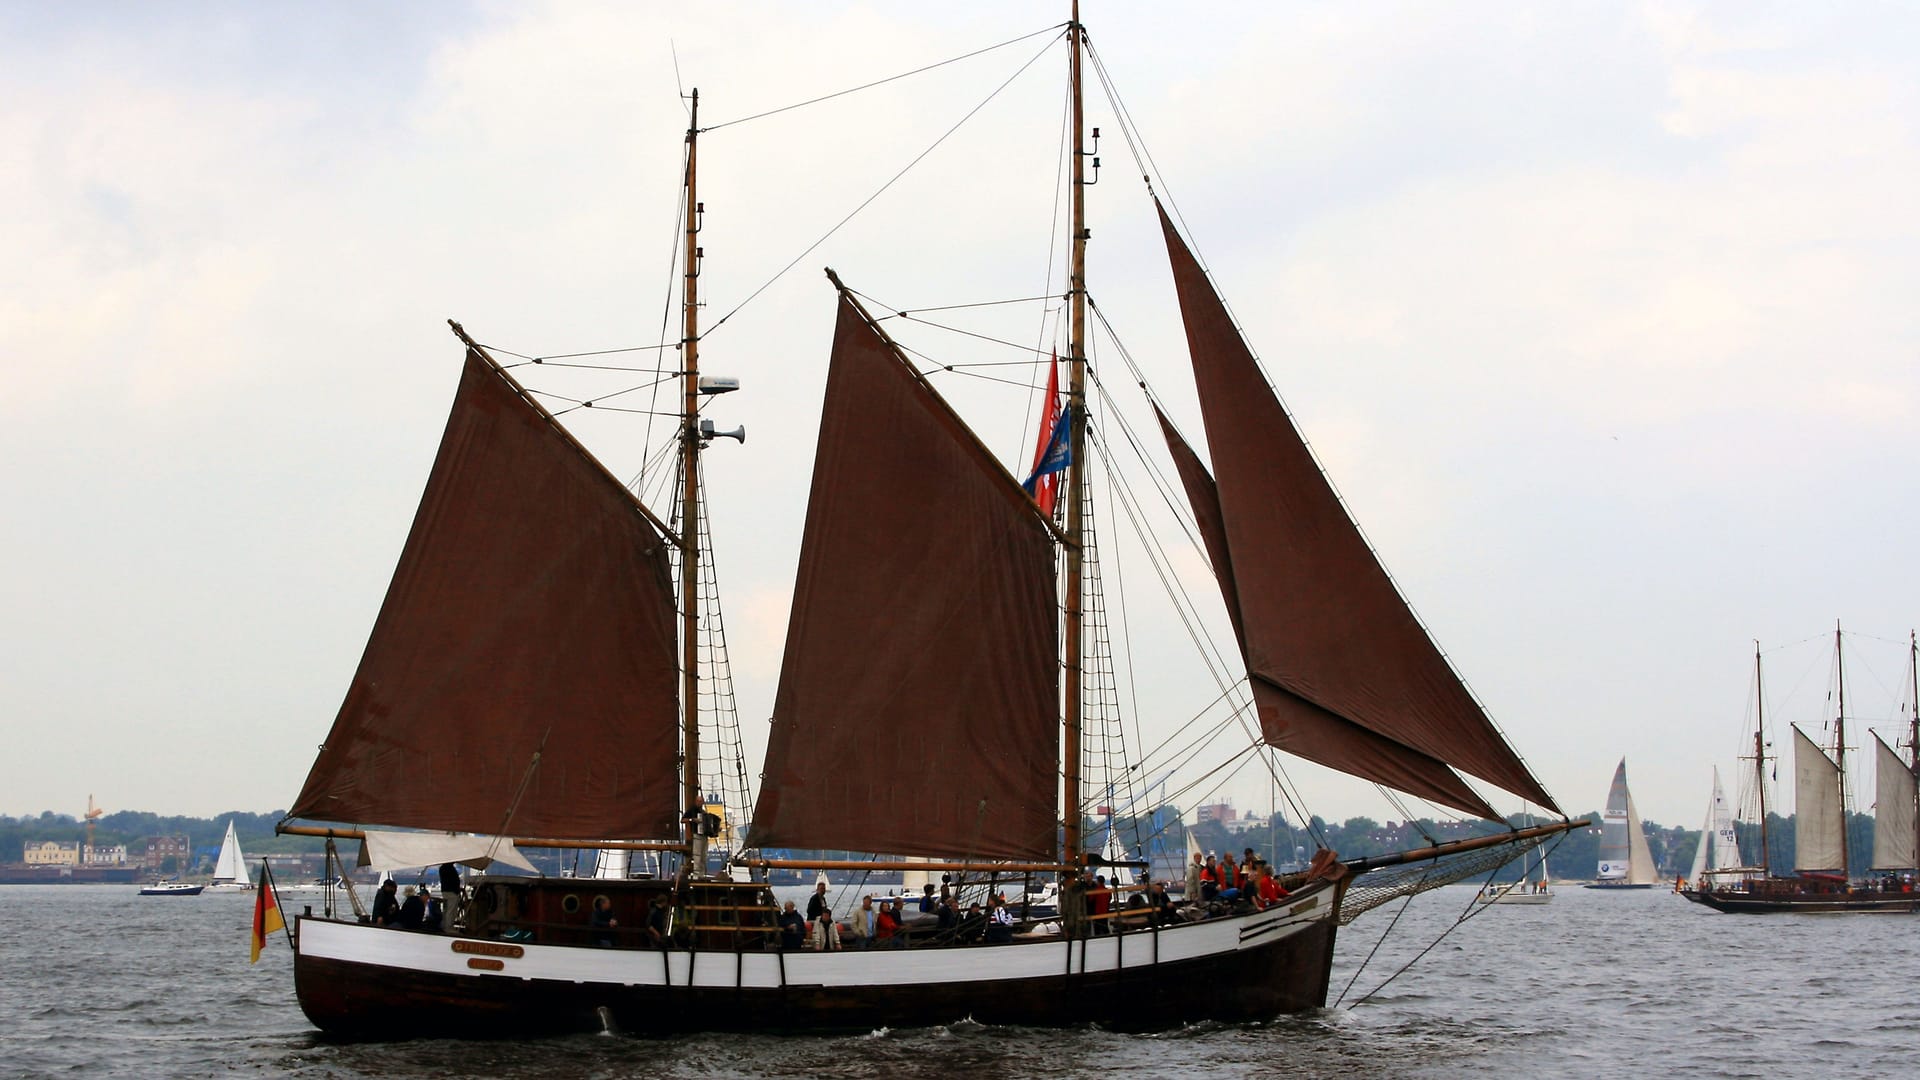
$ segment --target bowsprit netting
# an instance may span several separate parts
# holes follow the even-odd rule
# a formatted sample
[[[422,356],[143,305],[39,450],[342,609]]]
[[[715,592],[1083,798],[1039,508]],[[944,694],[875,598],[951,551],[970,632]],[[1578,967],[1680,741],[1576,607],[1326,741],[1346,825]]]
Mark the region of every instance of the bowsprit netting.
[[[1521,854],[1516,845],[1505,845],[1459,854],[1425,862],[1381,868],[1361,875],[1349,887],[1341,908],[1339,920],[1344,927],[1366,912],[1402,897],[1415,895],[1471,877],[1489,874]]]

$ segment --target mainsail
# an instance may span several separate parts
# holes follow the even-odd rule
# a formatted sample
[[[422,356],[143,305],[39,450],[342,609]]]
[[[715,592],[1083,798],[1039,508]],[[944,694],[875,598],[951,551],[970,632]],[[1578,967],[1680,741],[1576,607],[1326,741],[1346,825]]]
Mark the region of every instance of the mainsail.
[[[1618,765],[1610,787],[1603,822],[1597,876],[1598,881],[1632,885],[1649,885],[1655,878],[1650,850],[1628,787],[1624,759]]]
[[[249,873],[245,864],[245,858],[237,838],[234,822],[230,820],[214,869],[213,880],[240,883],[249,881]]]
[[[1234,617],[1267,739],[1283,749],[1490,818],[1498,817],[1448,769],[1450,765],[1558,813],[1555,803],[1503,739],[1404,602],[1310,454],[1195,259],[1163,210],[1159,211],[1181,307],[1213,464],[1212,500],[1187,466],[1181,470],[1198,515],[1216,517],[1220,525],[1206,541]],[[1389,753],[1383,744],[1396,744],[1410,753]]]
[[[788,632],[753,835],[756,846],[838,849],[933,857],[1055,859],[1059,780],[1058,614],[1051,533],[1031,500],[872,324],[853,298],[842,293]]]
[[[1794,753],[1796,792],[1795,815],[1795,867],[1799,870],[1834,870],[1845,866],[1842,800],[1839,769],[1830,757],[1795,725]]]
[[[1916,812],[1916,783],[1914,771],[1876,734],[1876,779],[1874,848],[1872,868],[1878,870],[1915,868]]]
[[[667,543],[639,502],[479,347],[470,347],[458,391],[419,510],[351,687],[290,815],[311,820],[570,839],[674,835],[678,824],[678,661]]]

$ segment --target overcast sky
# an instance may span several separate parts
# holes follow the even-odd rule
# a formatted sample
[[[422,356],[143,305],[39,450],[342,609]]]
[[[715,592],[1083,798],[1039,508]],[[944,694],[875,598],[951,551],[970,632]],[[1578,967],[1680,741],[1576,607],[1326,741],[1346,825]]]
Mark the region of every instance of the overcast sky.
[[[1173,202],[1291,410],[1405,593],[1517,748],[1569,811],[1597,807],[1623,755],[1643,817],[1697,827],[1715,763],[1730,775],[1751,709],[1753,640],[1768,649],[1769,712],[1822,730],[1834,620],[1863,635],[1848,656],[1850,713],[1891,733],[1906,699],[1905,638],[1915,623],[1920,314],[1920,13],[1897,5],[1216,4],[1184,9],[1088,1],[1092,38]],[[460,367],[449,316],[487,343],[533,355],[660,342],[686,115],[678,88],[699,86],[703,123],[723,123],[1042,30],[1065,16],[1043,4],[0,4],[0,454],[4,721],[0,813],[126,808],[199,814],[287,806],[338,708],[412,518]],[[818,250],[802,253],[1045,47],[1044,35],[905,82],[712,132],[700,143],[708,325],[702,367],[743,381],[711,414],[750,438],[714,447],[706,465],[743,721],[757,750],[776,681],[833,307],[822,265],[884,303],[913,308],[1047,293],[1065,56],[1058,44]],[[1202,433],[1151,205],[1110,105],[1093,94],[1103,167],[1091,208],[1091,293],[1191,438]],[[1152,745],[1215,696],[1191,671],[1155,666],[1174,634],[1142,599],[1130,624],[1140,739]],[[1010,467],[1029,453],[1030,391],[953,374],[941,378]],[[568,419],[616,471],[631,476],[662,433],[633,414]],[[1297,769],[1313,813],[1399,817],[1372,790]],[[1036,305],[951,320],[1028,344],[1057,339]],[[903,327],[913,346],[955,363],[1019,360],[1020,351]],[[1100,342],[1101,372],[1124,409],[1140,405],[1113,343]],[[1151,583],[1114,519],[1105,522],[1129,588]],[[1221,788],[1244,808],[1267,805],[1267,787],[1248,772]],[[1194,593],[1218,635],[1218,598]]]

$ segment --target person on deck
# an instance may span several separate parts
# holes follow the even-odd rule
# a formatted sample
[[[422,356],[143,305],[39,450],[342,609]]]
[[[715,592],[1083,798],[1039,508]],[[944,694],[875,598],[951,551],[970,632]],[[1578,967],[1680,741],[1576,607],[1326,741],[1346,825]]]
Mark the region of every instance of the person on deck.
[[[1221,869],[1217,863],[1215,856],[1208,855],[1200,875],[1200,893],[1198,899],[1207,902],[1217,899],[1222,888]]]
[[[929,883],[923,887],[923,893],[918,902],[918,911],[923,914],[933,914],[936,910],[936,904],[933,885]]]
[[[1150,911],[1150,922],[1154,925],[1164,925],[1173,921],[1172,902],[1163,882],[1154,881],[1150,886],[1147,896],[1147,900]]]
[[[408,886],[404,892],[404,897],[399,910],[396,921],[399,928],[407,930],[419,930],[424,916],[424,904],[414,886]]]
[[[815,891],[809,899],[806,911],[806,916],[809,922],[816,921],[820,918],[821,914],[829,910],[829,904],[827,898],[828,883],[823,880],[816,883]]]
[[[440,930],[443,916],[441,901],[433,895],[426,886],[422,885],[420,889],[420,895],[423,901],[424,908],[421,929],[431,931]]]
[[[862,906],[852,911],[847,921],[846,937],[852,940],[852,948],[866,949],[870,943],[874,915],[871,897],[862,897]]]
[[[1191,861],[1186,868],[1186,874],[1184,898],[1187,903],[1197,902],[1201,899],[1202,889],[1201,879],[1204,868],[1204,860],[1202,854],[1196,850]]]
[[[883,902],[875,917],[872,939],[872,947],[897,948],[902,943],[898,935],[901,925],[899,917],[895,911],[896,900],[893,904]]]
[[[1005,944],[1012,942],[1012,930],[1013,922],[1012,913],[1002,897],[995,896],[991,902],[985,936],[987,944]]]
[[[843,945],[838,925],[833,918],[830,911],[825,911],[810,923],[810,928],[808,947],[816,951],[837,951],[842,949]]]
[[[590,923],[593,933],[593,944],[602,947],[612,947],[616,944],[615,929],[618,925],[609,898],[603,895],[595,897],[591,912]]]
[[[785,902],[784,907],[778,918],[778,923],[781,935],[781,948],[786,951],[798,951],[802,946],[807,933],[807,921],[796,909],[792,900]]]
[[[371,920],[374,925],[389,926],[396,924],[399,916],[399,903],[397,897],[397,882],[390,878],[381,884],[374,897]]]
[[[1092,887],[1088,893],[1088,904],[1094,935],[1105,935],[1111,932],[1110,922],[1106,917],[1111,911],[1112,894],[1105,877],[1101,875],[1094,878]]]
[[[441,928],[443,932],[452,933],[463,902],[462,883],[456,866],[452,863],[442,863],[438,870],[442,904],[441,919]]]
[[[1259,869],[1254,901],[1257,908],[1263,909],[1290,895],[1289,891],[1282,886],[1272,873],[1271,867],[1264,865]]]
[[[665,896],[655,896],[651,902],[645,932],[648,943],[655,947],[663,947],[666,943],[671,930],[671,923],[669,907]]]

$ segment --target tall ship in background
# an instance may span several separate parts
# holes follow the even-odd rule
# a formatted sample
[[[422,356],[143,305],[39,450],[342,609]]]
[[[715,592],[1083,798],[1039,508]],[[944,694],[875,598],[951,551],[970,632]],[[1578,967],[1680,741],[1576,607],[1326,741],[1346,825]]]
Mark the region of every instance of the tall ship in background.
[[[1869,866],[1856,867],[1847,840],[1848,772],[1844,637],[1837,625],[1834,634],[1834,711],[1831,750],[1791,724],[1795,794],[1793,876],[1774,877],[1767,835],[1767,777],[1760,649],[1755,647],[1755,729],[1752,736],[1753,786],[1758,804],[1759,858],[1752,864],[1740,860],[1736,842],[1731,852],[1726,838],[1734,833],[1730,821],[1723,829],[1711,815],[1714,836],[1705,837],[1691,879],[1680,883],[1679,890],[1687,899],[1721,912],[1755,914],[1806,912],[1920,913],[1920,893],[1916,893],[1916,854],[1920,852],[1920,703],[1920,640],[1909,633],[1907,683],[1910,713],[1905,740],[1906,757],[1877,733],[1872,734],[1875,764],[1874,832]],[[1716,774],[1715,799],[1721,805]]]
[[[367,1037],[555,1031],[854,1030],[956,1022],[1163,1028],[1197,1020],[1249,1021],[1325,1005],[1338,927],[1381,903],[1487,871],[1580,821],[1511,829],[1467,774],[1555,815],[1560,812],[1417,621],[1322,473],[1158,193],[1147,191],[1166,246],[1212,462],[1187,442],[1121,346],[1113,385],[1146,388],[1149,423],[1132,430],[1091,369],[1085,194],[1099,165],[1083,127],[1083,62],[1092,52],[1076,10],[1053,37],[1067,45],[1065,268],[1050,304],[1060,363],[1026,349],[1043,393],[1032,466],[1023,483],[932,386],[933,374],[887,332],[890,313],[828,271],[836,319],[788,632],[758,796],[738,752],[704,512],[702,451],[727,433],[702,413],[737,382],[701,377],[697,90],[685,138],[676,461],[664,518],[595,458],[492,349],[455,324],[465,358],[452,412],[412,530],[344,703],[281,832],[361,840],[365,865],[467,865],[446,933],[406,933],[367,922],[359,896],[296,920],[295,988],[307,1017],[332,1034]],[[1137,891],[1109,910],[1009,926],[996,896],[1043,877],[1073,896],[1089,868],[1125,867],[1090,821],[1130,775],[1100,567],[1094,482],[1160,438],[1176,480],[1151,498],[1186,501],[1184,528],[1204,548],[1232,630],[1214,723],[1253,737],[1245,755],[1285,752],[1493,824],[1484,835],[1348,862],[1323,849],[1275,902],[1199,904],[1156,914]],[[988,904],[986,924],[906,933],[875,950],[783,951],[766,873],[851,869],[949,875]],[[659,877],[546,878],[500,871],[525,846],[652,853],[665,863]],[[725,840],[713,800],[752,805],[744,844]],[[771,848],[868,852],[841,866],[766,858]]]
[[[1611,784],[1603,817],[1602,834],[1596,880],[1585,887],[1599,889],[1647,889],[1656,884],[1659,879],[1641,821],[1628,786],[1624,757],[1618,764]]]

